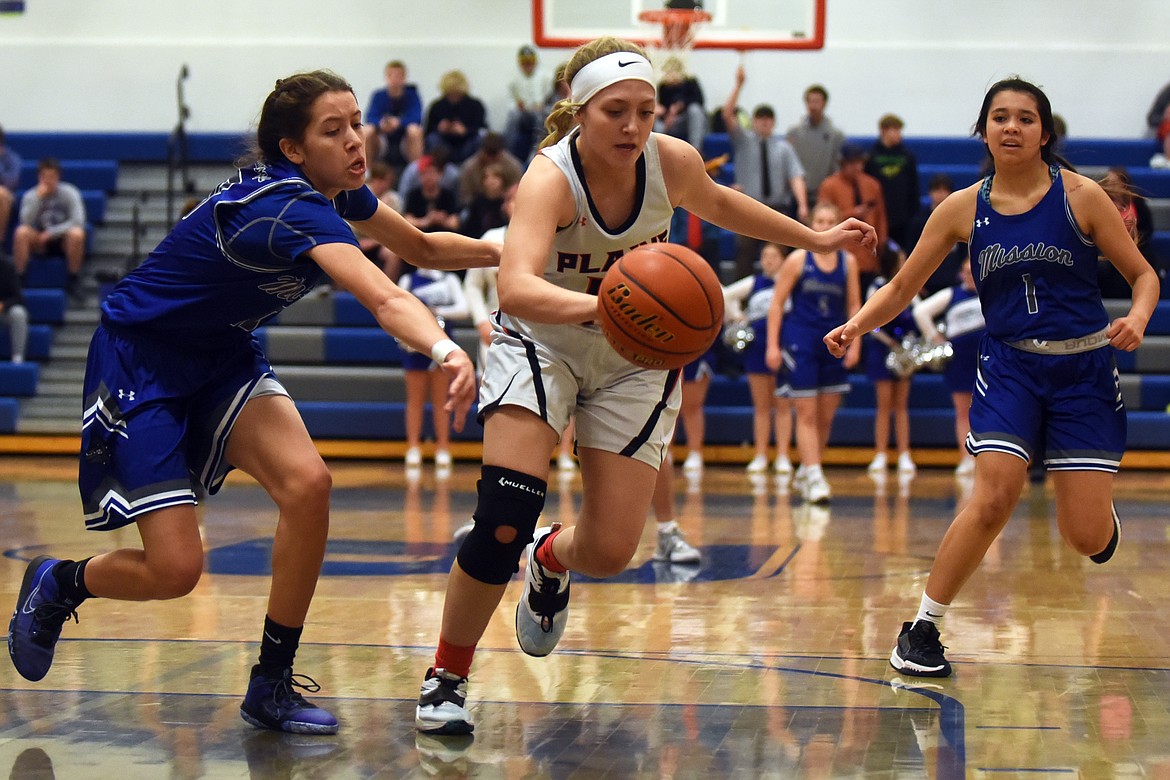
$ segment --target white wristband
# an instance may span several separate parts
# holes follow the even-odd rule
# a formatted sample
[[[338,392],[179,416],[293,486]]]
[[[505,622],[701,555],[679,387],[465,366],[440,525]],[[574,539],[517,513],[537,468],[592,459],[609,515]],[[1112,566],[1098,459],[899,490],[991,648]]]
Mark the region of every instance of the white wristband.
[[[442,364],[450,353],[460,349],[457,343],[449,339],[442,339],[434,344],[431,349],[431,355],[433,360],[438,364]]]

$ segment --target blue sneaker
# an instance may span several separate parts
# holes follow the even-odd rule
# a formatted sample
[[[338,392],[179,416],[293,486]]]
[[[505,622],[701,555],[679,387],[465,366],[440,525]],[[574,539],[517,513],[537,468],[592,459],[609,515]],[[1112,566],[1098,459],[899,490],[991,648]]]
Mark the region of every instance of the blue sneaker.
[[[560,528],[560,522],[537,530],[527,552],[527,566],[524,590],[516,609],[516,633],[519,645],[526,654],[536,657],[545,657],[555,648],[565,629],[568,613],[570,586],[570,572],[558,573],[548,571],[537,561],[536,552],[552,532]]]
[[[76,621],[77,615],[73,604],[59,598],[58,584],[52,574],[53,568],[62,561],[48,556],[39,556],[28,565],[10,623],[8,641],[9,654],[16,669],[25,679],[36,682],[43,679],[52,665],[55,648],[65,621],[71,617]]]
[[[272,678],[258,673],[258,667],[253,667],[252,674],[244,701],[240,709],[242,718],[253,726],[284,732],[304,734],[335,734],[338,730],[338,721],[331,713],[313,705],[293,688],[299,688],[311,692],[318,692],[321,688],[313,679],[305,675],[293,675],[291,668],[285,668],[280,677]]]

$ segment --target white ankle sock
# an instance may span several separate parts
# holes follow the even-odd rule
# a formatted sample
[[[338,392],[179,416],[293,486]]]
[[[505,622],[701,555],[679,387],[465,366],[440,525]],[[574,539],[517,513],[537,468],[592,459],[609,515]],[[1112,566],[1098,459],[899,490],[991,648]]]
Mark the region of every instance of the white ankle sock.
[[[923,620],[936,624],[940,622],[947,612],[949,605],[941,604],[930,599],[924,591],[915,621]]]
[[[676,521],[672,520],[665,522],[657,521],[657,529],[658,533],[668,533],[673,531],[678,528]]]

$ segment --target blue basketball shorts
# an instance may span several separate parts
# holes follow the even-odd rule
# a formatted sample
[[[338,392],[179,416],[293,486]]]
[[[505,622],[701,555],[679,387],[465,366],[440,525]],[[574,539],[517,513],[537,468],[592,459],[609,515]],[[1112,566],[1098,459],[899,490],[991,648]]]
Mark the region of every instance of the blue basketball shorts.
[[[953,346],[953,355],[946,364],[944,371],[945,382],[948,389],[951,393],[972,393],[979,361],[979,353],[977,343],[966,347],[957,341]]]
[[[225,459],[226,442],[234,423],[248,399],[266,395],[287,395],[254,338],[229,352],[184,350],[160,340],[124,336],[99,326],[91,339],[85,376],[79,485],[87,529],[112,530],[136,521],[149,512],[171,506],[197,503],[196,486],[201,486],[209,495],[217,492],[232,466]]]
[[[691,382],[714,376],[714,371],[712,367],[713,359],[713,353],[709,351],[699,358],[685,365],[682,370],[682,377],[684,382]]]
[[[971,431],[965,445],[974,456],[991,450],[1015,455],[1026,461],[1041,456],[1047,469],[1116,472],[1125,449],[1127,432],[1125,413],[1113,351],[1109,346],[1077,354],[1036,354],[1016,349],[986,335],[981,342],[970,417]],[[1043,440],[1044,453],[1036,452]]]
[[[784,357],[781,380],[777,395],[794,399],[813,397],[819,394],[839,394],[849,392],[850,388],[843,360],[832,355],[823,341],[821,333],[810,330],[797,330],[784,328],[782,332]]]

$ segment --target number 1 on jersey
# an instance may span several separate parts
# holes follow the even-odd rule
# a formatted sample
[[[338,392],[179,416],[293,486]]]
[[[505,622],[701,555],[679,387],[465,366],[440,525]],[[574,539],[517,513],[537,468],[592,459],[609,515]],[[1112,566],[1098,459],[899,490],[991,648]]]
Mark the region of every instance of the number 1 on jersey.
[[[1032,282],[1031,273],[1026,273],[1021,276],[1024,283],[1028,314],[1038,314],[1038,304],[1036,294],[1036,289]]]

